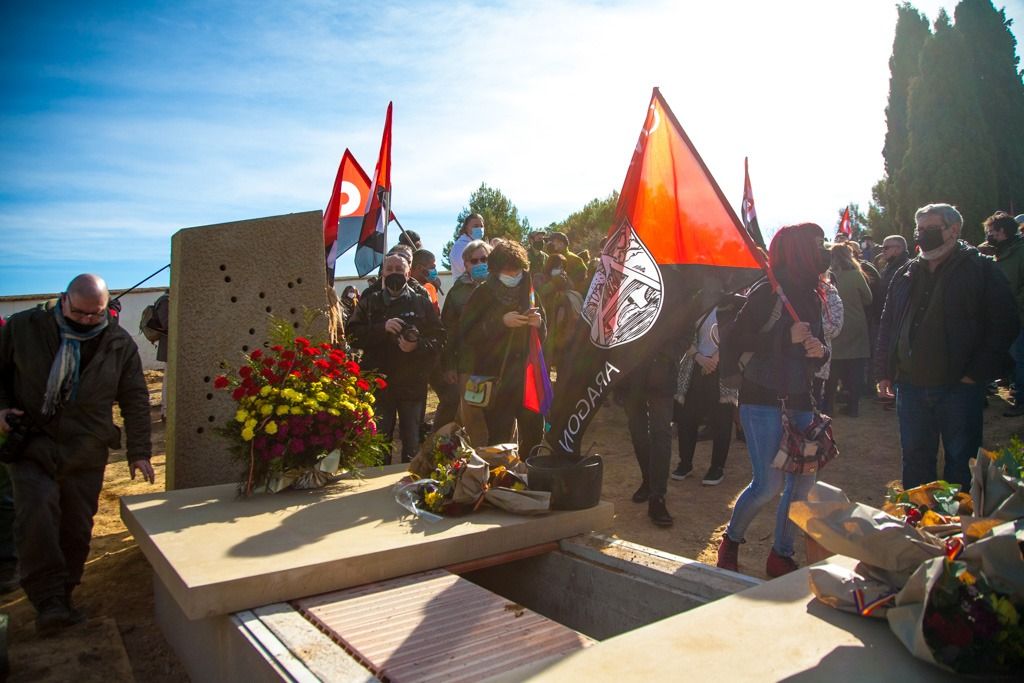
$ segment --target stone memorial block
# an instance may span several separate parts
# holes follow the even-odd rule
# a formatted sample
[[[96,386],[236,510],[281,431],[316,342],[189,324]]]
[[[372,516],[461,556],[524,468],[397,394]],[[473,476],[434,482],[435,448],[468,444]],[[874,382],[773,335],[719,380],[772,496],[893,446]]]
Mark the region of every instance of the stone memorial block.
[[[214,431],[231,418],[236,410],[228,392],[214,390],[213,379],[224,371],[221,362],[237,369],[244,354],[267,344],[271,316],[288,320],[300,333],[313,338],[326,339],[326,320],[321,314],[307,324],[307,310],[326,308],[326,284],[321,211],[314,211],[179,230],[172,238],[169,349],[167,370],[169,374],[166,443],[166,488],[172,489],[230,483],[241,479],[239,464],[230,458],[227,439]]]

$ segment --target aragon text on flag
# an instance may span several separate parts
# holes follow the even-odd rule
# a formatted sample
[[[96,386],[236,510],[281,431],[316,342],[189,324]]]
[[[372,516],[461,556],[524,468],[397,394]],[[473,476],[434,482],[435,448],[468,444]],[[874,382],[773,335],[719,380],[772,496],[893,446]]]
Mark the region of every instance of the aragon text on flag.
[[[717,303],[724,293],[735,291],[754,282],[762,273],[755,245],[657,88],[655,89],[627,172],[614,219],[582,311],[583,324],[578,325],[572,364],[559,371],[547,438],[548,446],[557,454],[579,456],[583,433],[611,387],[671,340],[690,335],[699,316]]]

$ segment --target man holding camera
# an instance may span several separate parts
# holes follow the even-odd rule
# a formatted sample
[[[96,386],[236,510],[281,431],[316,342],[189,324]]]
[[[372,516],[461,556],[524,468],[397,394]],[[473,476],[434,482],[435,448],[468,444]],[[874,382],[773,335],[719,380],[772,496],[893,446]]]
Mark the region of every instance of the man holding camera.
[[[428,379],[443,342],[444,332],[435,308],[429,297],[414,291],[409,285],[410,263],[396,254],[385,258],[381,275],[383,287],[364,296],[350,318],[347,327],[353,346],[364,351],[362,367],[385,374],[388,386],[378,394],[375,409],[378,430],[391,441],[397,416],[402,444],[402,462],[410,462],[418,449],[420,427],[426,399]]]
[[[121,433],[112,420],[112,404],[118,402],[127,435],[127,458],[132,479],[138,470],[149,483],[155,482],[151,461],[149,397],[136,344],[128,333],[109,320],[109,294],[105,282],[96,275],[78,275],[53,307],[31,309],[14,315],[0,331],[0,430],[7,435],[0,454],[7,463],[14,490],[16,516],[14,530],[22,586],[37,612],[36,631],[44,636],[85,618],[72,605],[71,594],[81,579],[90,544],[92,525],[110,448],[121,448]]]

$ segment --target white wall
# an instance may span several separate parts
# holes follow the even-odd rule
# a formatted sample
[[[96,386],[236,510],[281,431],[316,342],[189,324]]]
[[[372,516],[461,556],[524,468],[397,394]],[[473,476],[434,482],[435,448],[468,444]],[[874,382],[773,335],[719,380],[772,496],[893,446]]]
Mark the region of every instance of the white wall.
[[[139,330],[139,323],[142,312],[146,306],[152,303],[167,290],[163,288],[139,288],[120,298],[122,308],[120,319],[121,326],[133,336],[138,346],[144,369],[163,368],[164,364],[156,361],[156,346],[149,342]],[[58,294],[29,295],[0,297],[0,316],[7,318],[17,312],[31,308],[52,298],[56,298]],[[336,279],[335,290],[340,294],[347,285],[354,285],[360,292],[367,286],[365,278],[348,277]],[[438,273],[443,287],[446,293],[451,286],[453,279],[450,272]],[[116,289],[111,296],[118,296]],[[443,295],[439,297],[443,305]]]

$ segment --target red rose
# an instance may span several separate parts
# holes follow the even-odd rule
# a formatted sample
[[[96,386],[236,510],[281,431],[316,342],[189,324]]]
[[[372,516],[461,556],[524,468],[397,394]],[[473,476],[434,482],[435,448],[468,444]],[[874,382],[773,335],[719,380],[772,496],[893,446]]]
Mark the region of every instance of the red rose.
[[[359,388],[364,391],[370,390],[370,384],[364,379],[359,378],[356,383]]]
[[[301,336],[294,339],[296,347],[307,347],[310,345],[310,341],[306,338]]]
[[[242,366],[239,370],[239,375],[243,378],[249,378],[252,373],[252,367],[248,366]]]
[[[238,401],[245,396],[246,392],[246,388],[243,386],[238,386],[232,393],[232,398],[236,401]]]
[[[383,379],[378,377],[374,380],[378,389],[384,389],[388,386],[387,385],[386,381]]]
[[[262,357],[263,353],[261,349],[254,349],[250,355],[250,356],[253,360],[257,360]]]
[[[291,350],[286,350],[281,353],[281,357],[286,360],[293,360],[295,357],[295,352]]]
[[[214,383],[214,387],[217,389],[223,389],[227,387],[229,383],[227,377],[223,375],[220,375],[215,378]]]

